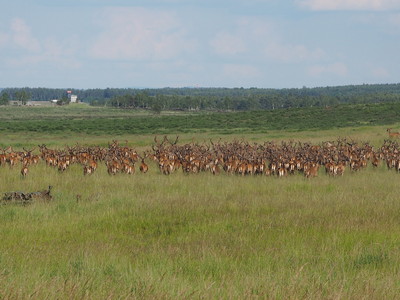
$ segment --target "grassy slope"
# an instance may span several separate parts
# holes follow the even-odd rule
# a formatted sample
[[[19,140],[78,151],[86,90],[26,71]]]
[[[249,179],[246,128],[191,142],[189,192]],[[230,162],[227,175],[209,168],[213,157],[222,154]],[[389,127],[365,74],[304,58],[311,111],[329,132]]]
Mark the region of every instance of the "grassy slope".
[[[204,298],[331,298],[395,298],[400,292],[398,281],[400,261],[400,211],[398,174],[389,171],[383,166],[377,169],[369,168],[358,173],[347,173],[341,178],[330,178],[321,172],[319,177],[309,180],[299,175],[281,179],[273,177],[245,177],[204,174],[185,176],[181,172],[167,176],[160,175],[153,164],[149,174],[108,176],[103,165],[93,176],[83,177],[81,168],[75,165],[62,174],[41,164],[32,168],[27,179],[20,179],[19,168],[11,170],[0,166],[0,192],[15,190],[34,191],[53,184],[55,200],[51,203],[38,203],[25,207],[10,205],[0,207],[0,298],[77,298]],[[378,144],[385,138],[384,127],[362,127],[320,131],[285,132],[273,131],[269,137],[288,138],[320,141],[348,135]],[[35,138],[46,138],[58,146],[79,141],[81,134],[67,133],[8,133],[6,142],[11,141],[16,145],[42,143]],[[150,145],[153,135],[125,135],[132,144],[140,146]],[[105,142],[111,135],[84,135],[87,143]],[[257,133],[246,138],[266,141],[266,135]],[[191,140],[192,134],[182,135],[182,141]],[[195,137],[204,140],[209,135],[205,133]],[[81,200],[76,202],[76,194],[82,195]],[[241,135],[229,135],[224,138],[235,138]]]
[[[3,107],[0,111],[0,129],[4,132],[40,132],[61,133],[65,132],[84,133],[93,135],[110,134],[158,134],[212,132],[219,134],[246,133],[264,133],[269,130],[323,130],[335,128],[374,125],[383,125],[392,124],[400,121],[400,104],[383,104],[353,105],[344,105],[328,108],[291,109],[287,110],[262,111],[227,113],[191,113],[155,116],[144,112],[75,106],[71,108],[39,108]]]
[[[254,140],[303,139],[311,141],[331,140],[343,136],[359,138],[370,140],[373,132],[372,139],[378,139],[382,142],[386,135],[385,129],[390,126],[396,129],[396,123],[400,121],[400,104],[389,104],[347,105],[329,108],[320,108],[228,113],[172,113],[166,112],[158,117],[147,112],[89,107],[85,105],[73,105],[66,107],[0,107],[0,129],[2,136],[0,147],[11,145],[17,148],[24,146],[32,148],[39,143],[44,143],[50,146],[62,146],[78,142],[100,145],[105,145],[113,139],[126,140],[134,146],[143,147],[149,146],[152,142],[154,135],[172,134],[179,134],[183,143],[194,139],[198,141],[223,138],[224,140],[236,138],[245,138]]]

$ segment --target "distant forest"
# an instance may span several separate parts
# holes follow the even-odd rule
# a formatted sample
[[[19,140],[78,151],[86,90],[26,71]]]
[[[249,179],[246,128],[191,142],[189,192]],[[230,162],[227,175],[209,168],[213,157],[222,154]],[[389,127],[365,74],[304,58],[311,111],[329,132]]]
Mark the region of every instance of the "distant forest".
[[[347,104],[393,102],[400,102],[400,83],[396,84],[370,84],[329,87],[280,89],[246,88],[176,88],[141,89],[128,88],[84,89],[21,88],[5,88],[0,91],[0,99],[16,100],[23,95],[25,101],[43,101],[66,98],[66,90],[72,90],[72,93],[78,96],[79,101],[88,103],[94,106],[103,106],[128,109],[143,109],[158,112],[165,110],[200,110],[223,111],[269,110],[281,108],[288,108],[332,106],[340,104]]]

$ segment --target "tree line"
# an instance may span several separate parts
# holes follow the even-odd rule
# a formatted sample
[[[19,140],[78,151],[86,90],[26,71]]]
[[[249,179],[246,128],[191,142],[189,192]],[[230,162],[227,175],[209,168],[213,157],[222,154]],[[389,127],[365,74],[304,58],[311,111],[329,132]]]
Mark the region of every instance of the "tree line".
[[[247,88],[167,88],[151,89],[117,88],[95,89],[72,89],[73,93],[77,95],[79,100],[94,106],[105,106],[118,108],[151,110],[158,113],[164,110],[202,110],[225,111],[270,110],[281,108],[290,108],[332,106],[344,103],[358,104],[363,103],[400,102],[400,84],[365,84],[363,85],[354,85],[330,87],[279,89]],[[23,104],[28,101],[43,101],[55,99],[65,99],[67,89],[33,88],[6,88],[0,91],[0,104],[6,104],[11,100],[19,100]]]

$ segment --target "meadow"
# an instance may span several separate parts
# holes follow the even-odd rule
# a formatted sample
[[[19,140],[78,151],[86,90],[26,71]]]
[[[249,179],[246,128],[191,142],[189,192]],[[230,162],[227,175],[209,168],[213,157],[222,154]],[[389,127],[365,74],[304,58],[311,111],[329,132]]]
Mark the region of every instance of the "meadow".
[[[346,171],[343,177],[328,177],[321,169],[318,178],[307,179],[301,174],[285,177],[211,175],[207,173],[185,175],[180,171],[167,176],[161,174],[154,163],[149,161],[150,173],[109,176],[103,164],[92,176],[83,176],[81,167],[75,164],[62,173],[41,163],[32,167],[27,178],[21,178],[18,168],[0,167],[0,194],[9,191],[34,191],[53,186],[53,201],[37,201],[28,206],[0,205],[0,299],[196,299],[200,298],[213,299],[396,299],[400,293],[400,227],[399,174],[382,164],[377,169],[370,166],[359,172]],[[79,143],[86,145],[105,145],[115,139],[141,150],[151,147],[155,134],[180,135],[179,144],[193,141],[245,139],[252,142],[291,140],[318,143],[343,137],[379,146],[387,138],[386,127],[400,127],[395,108],[377,105],[378,110],[368,108],[364,115],[360,109],[348,110],[350,125],[345,126],[345,116],[341,116],[342,126],[329,123],[331,110],[309,111],[282,111],[282,115],[290,115],[289,121],[276,125],[262,122],[278,112],[254,112],[234,114],[185,114],[153,116],[145,112],[118,111],[76,107],[29,110],[25,108],[9,108],[0,112],[1,147],[11,145],[17,149],[34,147],[45,142],[51,149]],[[109,126],[91,130],[75,130],[100,119],[104,119]],[[193,127],[173,129],[187,118],[199,118]],[[152,130],[134,130],[125,124],[143,122]],[[242,121],[222,126],[227,115]],[[324,125],[319,121],[311,122],[320,113],[326,112]],[[67,125],[62,129],[52,129],[54,120]],[[32,126],[41,122],[47,125],[34,131]],[[220,126],[212,127],[208,122],[220,122]],[[251,122],[257,123],[260,127],[253,129]],[[159,124],[148,120],[165,120]]]
[[[81,104],[62,107],[2,107],[0,114],[0,128],[1,132],[18,133],[78,134],[99,135],[119,135],[132,134],[137,135],[186,133],[187,134],[195,134],[202,133],[224,135],[241,134],[265,134],[271,131],[295,131],[327,130],[331,129],[393,124],[400,121],[400,103],[379,103],[375,104],[340,105],[332,107],[321,107],[286,109],[280,109],[265,111],[221,112],[165,112],[159,115],[152,114],[147,111],[143,111],[124,109],[116,109],[101,107],[91,107]]]

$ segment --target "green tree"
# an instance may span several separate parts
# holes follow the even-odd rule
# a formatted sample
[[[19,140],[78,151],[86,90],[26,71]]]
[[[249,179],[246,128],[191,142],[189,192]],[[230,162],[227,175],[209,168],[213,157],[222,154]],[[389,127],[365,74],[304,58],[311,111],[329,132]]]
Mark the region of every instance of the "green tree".
[[[139,108],[145,109],[149,107],[149,96],[147,92],[145,91],[138,93],[135,96],[136,101]]]
[[[10,100],[9,94],[7,93],[3,93],[0,98],[0,105],[8,105]]]
[[[158,101],[154,101],[151,106],[151,111],[155,114],[160,114],[162,111],[162,103]]]
[[[70,99],[66,96],[64,96],[59,100],[57,101],[57,105],[66,105],[70,103]]]
[[[22,105],[26,105],[28,101],[30,98],[29,94],[24,90],[20,90],[22,91],[16,91],[15,94],[16,100],[19,101]]]

